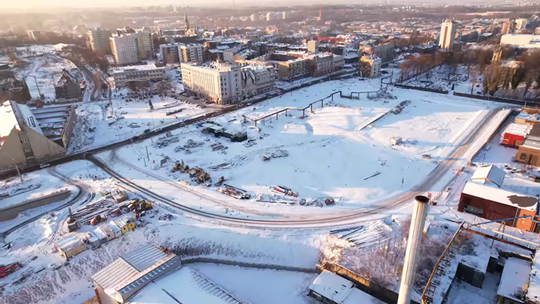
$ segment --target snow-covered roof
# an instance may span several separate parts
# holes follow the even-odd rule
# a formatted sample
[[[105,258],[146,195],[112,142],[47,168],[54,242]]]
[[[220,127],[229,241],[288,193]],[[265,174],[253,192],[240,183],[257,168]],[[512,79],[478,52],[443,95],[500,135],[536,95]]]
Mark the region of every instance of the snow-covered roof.
[[[5,101],[2,105],[0,109],[0,121],[2,122],[0,125],[0,137],[7,137],[15,126],[20,131],[20,127],[18,123],[11,104],[11,101]]]
[[[81,239],[79,238],[74,234],[69,234],[64,237],[56,241],[55,244],[56,247],[59,248],[64,251],[68,251],[79,246],[83,243]]]
[[[92,276],[92,280],[95,282],[107,292],[112,291],[111,289],[118,289],[129,283],[133,279],[137,277],[143,271],[159,262],[168,256],[163,251],[156,247],[151,245],[146,245],[132,251],[117,259],[107,266]]]
[[[345,300],[340,304],[382,304],[385,303],[364,292],[356,288],[352,288],[351,292],[350,293]]]
[[[353,288],[353,283],[331,272],[324,270],[315,280],[311,285],[309,289],[326,298],[331,300],[336,303],[343,303],[343,302],[351,292]]]
[[[532,264],[532,268],[530,274],[529,286],[527,292],[527,298],[531,300],[531,301],[540,302],[540,251],[537,251],[533,260]]]
[[[511,123],[505,130],[504,133],[509,134],[511,134],[525,137],[529,132],[533,126],[520,124],[515,123]]]
[[[531,271],[531,263],[528,261],[519,258],[509,257],[506,262],[504,266],[499,285],[497,292],[497,295],[505,297],[505,298],[512,299],[520,303],[524,302],[516,295],[520,293],[523,295],[527,284],[528,284],[530,271]]]
[[[241,304],[249,302],[239,300],[229,293],[195,270],[187,266],[185,266],[166,276],[154,281],[154,283],[147,286],[129,300],[128,304],[151,304],[155,303],[166,304],[175,304],[179,303],[186,304],[200,304],[204,303],[221,304]]]
[[[525,210],[532,211],[536,211],[538,203],[538,198],[515,193],[486,184],[479,183],[474,181],[471,181],[466,183],[462,193],[492,201]]]
[[[489,183],[495,184],[496,186],[501,187],[503,183],[505,176],[505,171],[500,168],[496,166],[490,165],[485,165],[477,168],[472,177],[472,180],[482,182],[482,180],[484,184]]]

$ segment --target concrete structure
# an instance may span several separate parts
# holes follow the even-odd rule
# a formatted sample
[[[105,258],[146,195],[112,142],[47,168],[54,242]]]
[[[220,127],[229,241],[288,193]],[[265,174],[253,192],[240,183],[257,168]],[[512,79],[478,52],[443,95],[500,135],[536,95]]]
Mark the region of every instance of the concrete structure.
[[[43,34],[41,31],[33,30],[27,30],[27,35],[30,40],[37,40],[42,38]]]
[[[140,59],[138,51],[137,35],[124,35],[120,36],[110,37],[110,45],[113,56],[116,64],[119,65],[131,64],[138,63]]]
[[[370,295],[356,288],[352,282],[334,273],[324,270],[314,281],[309,288],[308,296],[310,296],[324,303],[333,304],[382,304],[383,302],[378,300]]]
[[[502,35],[509,34],[510,32],[510,21],[507,21],[503,23],[501,29],[501,33]]]
[[[55,203],[68,198],[71,193],[69,189],[62,189],[40,196],[37,198],[31,198],[15,204],[14,205],[2,206],[0,209],[0,221],[6,221],[14,219],[18,216],[20,212],[34,208],[50,204]]]
[[[130,252],[117,259],[113,262],[92,276],[94,288],[99,303],[104,304],[110,304],[125,303],[132,296],[148,284],[159,278],[176,270],[181,264],[180,259],[175,255],[151,245],[146,245]]]
[[[181,63],[182,78],[185,89],[193,93],[201,95],[218,104],[231,104],[238,103],[243,97],[241,78],[241,69],[239,65],[235,64],[227,64],[218,62],[203,66],[186,63]]]
[[[496,303],[507,304],[512,304],[531,303],[528,301],[523,301],[523,297],[527,292],[527,288],[529,284],[531,271],[531,261],[516,257],[508,257],[504,265],[499,285],[497,289],[497,299]]]
[[[381,59],[377,57],[372,55],[373,56],[363,56],[360,60],[359,70],[359,74],[361,77],[372,78],[378,77],[381,75],[382,61]]]
[[[108,78],[111,84],[112,88],[118,88],[123,87],[130,83],[135,82],[147,82],[152,81],[154,82],[162,80],[166,78],[165,70],[164,67],[156,67],[155,64],[149,64],[145,65],[141,65],[122,67],[112,69],[109,73],[112,76]]]
[[[64,105],[60,106],[33,109],[31,109],[37,123],[42,131],[45,137],[57,144],[65,148],[67,148],[71,138],[76,119],[75,107],[72,105]]]
[[[308,51],[310,53],[319,53],[319,49],[320,45],[319,41],[313,40],[309,41],[308,41],[307,45]]]
[[[447,19],[442,23],[439,38],[439,47],[443,49],[453,50],[454,48],[454,43],[456,32],[456,24],[454,20]]]
[[[264,93],[272,89],[276,79],[276,76],[273,68],[253,66],[246,66],[241,69],[241,77],[243,94],[243,98],[247,98]]]
[[[160,57],[163,64],[167,64],[178,63],[180,62],[179,49],[183,44],[181,43],[168,43],[166,44],[161,44],[160,47]]]
[[[2,123],[0,130],[1,145],[0,148],[0,170],[6,170],[15,168],[16,166],[23,167],[30,164],[46,162],[65,155],[66,149],[46,137],[37,119],[27,106],[18,104],[13,101],[5,101],[0,108],[0,115]]]
[[[309,75],[309,72],[307,66],[307,59],[300,58],[298,59],[285,61],[279,63],[279,70],[278,68],[279,77],[284,80],[291,81],[305,77]]]
[[[414,281],[417,256],[417,252],[422,238],[423,230],[430,202],[429,198],[422,196],[416,196],[414,208],[413,210],[405,255],[398,299],[398,304],[410,304],[411,294]]]
[[[204,51],[204,49],[203,45],[197,44],[186,44],[188,45],[184,45],[180,46],[180,58],[181,62],[200,63],[198,64],[203,63],[204,59],[203,55]]]
[[[26,103],[26,101],[30,100],[31,96],[28,87],[26,83],[26,79],[21,80],[17,80],[16,78],[11,75],[8,75],[4,78],[0,79],[0,100],[13,100],[20,103]],[[30,78],[30,81],[34,81],[34,79]]]
[[[506,34],[508,35],[503,35],[501,38],[501,45],[507,45],[515,47],[524,48],[540,48],[540,35],[530,35],[510,34]]]
[[[57,99],[74,99],[82,97],[82,92],[81,87],[79,83],[79,80],[68,71],[64,69],[59,80],[55,85],[55,94]]]
[[[100,51],[107,54],[111,52],[110,43],[109,39],[112,35],[112,32],[109,30],[99,28],[95,28],[97,29],[87,31],[87,46],[94,51]]]
[[[528,19],[526,18],[519,18],[518,20],[517,18],[515,22],[516,26],[516,30],[518,31],[525,30],[528,22]]]

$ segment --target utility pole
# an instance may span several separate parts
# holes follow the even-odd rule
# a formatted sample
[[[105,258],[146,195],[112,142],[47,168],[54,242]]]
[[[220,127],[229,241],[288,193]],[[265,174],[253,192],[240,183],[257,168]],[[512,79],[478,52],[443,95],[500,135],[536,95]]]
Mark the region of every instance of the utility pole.
[[[20,171],[17,164],[14,159],[13,157],[12,160],[13,160],[15,164],[16,170],[21,181],[22,182],[23,182],[22,175],[21,176]]]
[[[145,146],[146,150],[146,154],[147,154],[148,161],[150,161],[149,156],[148,150],[147,146]]]

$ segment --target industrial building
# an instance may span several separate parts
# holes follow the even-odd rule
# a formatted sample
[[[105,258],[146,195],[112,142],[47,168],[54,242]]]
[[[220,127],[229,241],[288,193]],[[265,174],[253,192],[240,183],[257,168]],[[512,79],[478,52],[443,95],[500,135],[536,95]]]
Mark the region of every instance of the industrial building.
[[[501,142],[500,140],[501,145],[512,147],[518,147],[522,145],[526,137],[529,133],[532,127],[530,125],[526,125],[514,123],[512,123],[505,129],[501,137]]]
[[[200,95],[218,104],[230,104],[237,103],[243,99],[241,79],[241,67],[236,64],[229,64],[217,62],[209,65],[201,66],[189,63],[182,63],[181,66],[182,77],[185,89],[194,94]]]
[[[2,117],[2,128],[0,128],[1,145],[0,148],[0,170],[10,170],[16,167],[22,167],[32,164],[46,162],[65,155],[67,145],[70,139],[75,119],[75,114],[73,106],[65,106],[69,110],[64,110],[53,108],[47,112],[48,109],[37,109],[32,112],[28,106],[18,104],[14,101],[5,101],[0,108],[0,117]]]
[[[165,69],[162,67],[158,67],[154,64],[149,64],[145,65],[139,65],[133,66],[119,67],[112,69],[109,73],[109,82],[112,88],[120,88],[125,86],[130,83],[141,83],[153,81],[153,82],[158,81],[165,79]]]
[[[181,261],[176,255],[169,253],[162,249],[151,245],[146,245],[130,252],[117,259],[113,262],[92,276],[94,288],[99,303],[104,304],[110,304],[125,303],[132,296],[150,283],[170,273],[181,266]]]
[[[522,144],[519,147],[515,160],[517,162],[535,166],[540,166],[540,125],[534,125],[530,130]]]
[[[308,295],[324,303],[329,304],[382,304],[383,302],[364,292],[356,288],[352,282],[331,272],[324,270],[314,281],[310,286]]]
[[[503,170],[495,166],[490,165],[481,167],[475,172],[471,181],[467,182],[461,194],[457,211],[470,213],[489,220],[500,220],[510,218],[525,216],[529,216],[532,218],[524,218],[506,221],[506,224],[521,229],[529,231],[535,231],[535,226],[531,220],[537,215],[538,202],[538,198],[513,192],[504,188],[503,184],[505,173]]]

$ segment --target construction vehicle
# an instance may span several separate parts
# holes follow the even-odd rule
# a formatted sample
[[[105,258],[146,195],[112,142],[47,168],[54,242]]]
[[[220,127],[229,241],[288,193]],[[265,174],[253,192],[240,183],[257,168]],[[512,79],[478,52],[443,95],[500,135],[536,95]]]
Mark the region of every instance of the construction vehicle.
[[[211,179],[209,174],[203,169],[197,168],[190,168],[188,172],[190,176],[195,182],[199,184],[203,184]]]
[[[12,273],[16,271],[22,267],[19,263],[11,263],[13,264],[5,265],[0,265],[0,278],[2,278],[6,277]]]
[[[214,186],[219,187],[223,186],[222,185],[225,181],[225,180],[224,176],[221,176],[218,181],[214,184]]]
[[[223,194],[233,197],[237,199],[248,199],[252,196],[245,191],[245,190],[232,186],[225,184],[225,188],[219,188],[215,190]]]
[[[171,170],[171,172],[174,172],[178,171],[183,172],[185,167],[183,160],[179,162],[177,161]]]
[[[90,224],[92,225],[96,225],[107,220],[107,217],[99,215],[97,215],[97,216],[92,219],[91,218]]]
[[[293,191],[289,188],[284,186],[278,186],[280,185],[271,187],[271,190],[281,195],[286,195],[296,197],[298,197],[298,193]]]
[[[151,203],[145,200],[135,200],[126,206],[128,211],[132,211],[138,213],[139,213],[146,210],[150,210],[153,208]]]
[[[71,208],[69,208],[69,214],[67,219],[67,223],[68,231],[71,232],[75,231],[80,228],[76,219],[73,215],[71,211]]]

